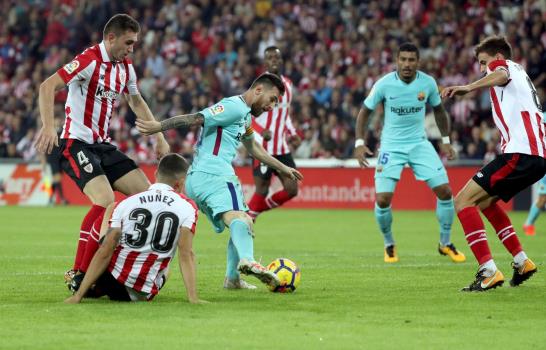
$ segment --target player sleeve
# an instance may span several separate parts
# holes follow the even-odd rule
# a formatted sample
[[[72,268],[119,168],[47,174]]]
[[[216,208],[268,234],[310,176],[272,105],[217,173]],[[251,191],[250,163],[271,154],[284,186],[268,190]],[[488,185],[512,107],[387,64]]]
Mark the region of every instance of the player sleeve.
[[[188,201],[187,203],[188,205],[184,207],[186,208],[181,216],[183,218],[180,227],[185,227],[191,230],[191,231],[194,235],[196,232],[196,226],[198,218],[198,210],[196,204]]]
[[[57,74],[62,78],[66,85],[68,85],[76,80],[90,80],[91,78],[96,61],[89,56],[83,53],[74,58],[73,60],[57,70]]]
[[[371,110],[375,109],[378,103],[382,102],[384,99],[384,94],[381,82],[381,80],[375,83],[371,90],[369,94],[366,98],[363,103],[363,106]]]
[[[510,71],[507,63],[506,60],[493,60],[488,64],[487,69],[487,74],[489,74],[498,70],[502,70],[506,72],[508,78],[510,79]]]
[[[429,92],[427,101],[432,107],[436,107],[441,104],[441,99],[439,89],[434,79],[430,79],[429,88]]]
[[[128,79],[127,84],[126,84],[124,89],[124,93],[131,95],[138,95],[139,93],[138,87],[137,76],[133,65],[130,61],[127,65],[128,75]]]
[[[205,124],[209,126],[218,126],[225,127],[231,125],[241,119],[241,115],[236,108],[232,107],[232,102],[223,100],[218,103],[210,107],[208,107],[199,112],[201,114],[204,116]]]

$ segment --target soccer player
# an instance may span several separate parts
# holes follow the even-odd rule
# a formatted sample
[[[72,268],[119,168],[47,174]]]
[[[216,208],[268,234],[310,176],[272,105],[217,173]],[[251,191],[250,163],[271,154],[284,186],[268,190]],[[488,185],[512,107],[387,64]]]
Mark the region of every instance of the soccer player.
[[[450,144],[449,136],[449,119],[441,101],[439,92],[434,78],[418,70],[419,60],[419,50],[413,43],[404,43],[399,48],[397,55],[397,70],[386,75],[377,81],[364,102],[357,117],[355,151],[355,156],[361,166],[369,166],[365,156],[373,154],[365,144],[369,116],[379,103],[383,103],[385,112],[384,125],[381,137],[381,144],[375,174],[375,189],[376,193],[375,216],[384,240],[384,262],[393,263],[399,260],[391,228],[392,222],[391,203],[395,189],[405,163],[411,167],[417,179],[425,181],[437,197],[436,215],[440,228],[440,239],[438,250],[440,254],[449,256],[453,262],[465,262],[465,256],[455,248],[450,239],[454,212],[452,193],[445,168],[431,143],[426,139],[424,123],[426,103],[433,107],[435,119],[442,136],[441,151],[445,153],[449,159],[454,159],[455,151]]]
[[[534,224],[544,207],[546,203],[546,176],[541,179],[538,192],[539,196],[534,204],[530,208],[528,216],[524,225],[523,229],[526,235],[533,236],[535,235],[535,228]]]
[[[200,139],[197,146],[193,163],[189,171],[186,186],[186,194],[196,202],[200,210],[207,215],[217,233],[224,231],[225,227],[229,227],[230,237],[227,248],[227,266],[224,287],[228,289],[254,289],[255,287],[241,280],[240,274],[253,275],[265,284],[275,287],[279,285],[278,277],[254,260],[253,233],[253,221],[248,214],[241,187],[232,165],[238,146],[242,142],[252,156],[267,165],[274,168],[282,176],[299,180],[303,177],[297,170],[283,164],[278,160],[269,155],[265,149],[255,141],[251,124],[251,115],[259,115],[271,109],[285,92],[283,81],[276,74],[264,73],[257,78],[246,92],[241,95],[225,98],[216,104],[197,113],[172,117],[161,122],[139,120],[136,127],[144,134],[152,134],[174,128],[196,125],[203,126]]]
[[[127,14],[116,14],[106,24],[103,31],[103,41],[87,49],[44,81],[40,86],[39,97],[40,114],[43,125],[37,137],[36,146],[38,151],[49,154],[54,146],[60,146],[62,168],[75,182],[92,203],[92,207],[83,220],[80,230],[80,236],[73,269],[64,276],[68,284],[76,271],[85,271],[94,253],[98,247],[98,237],[105,208],[114,201],[114,190],[129,195],[146,190],[150,184],[147,178],[134,162],[109,142],[108,128],[115,102],[120,94],[124,94],[137,119],[146,120],[154,120],[153,115],[137,89],[137,79],[132,62],[127,56],[132,53],[140,30],[139,23]],[[65,106],[65,119],[60,143],[54,126],[53,109],[55,91],[65,86],[68,85],[68,96]],[[156,151],[158,157],[168,152],[169,146],[162,135],[157,136]]]
[[[448,87],[442,91],[442,97],[451,97],[468,93],[477,89],[489,87],[492,105],[493,120],[501,135],[501,148],[503,152],[488,164],[481,168],[457,195],[455,199],[455,208],[469,245],[479,264],[479,268],[474,281],[462,291],[484,291],[503,285],[504,277],[493,260],[487,241],[485,227],[478,210],[479,209],[493,226],[498,237],[513,257],[513,276],[510,282],[510,286],[518,286],[533,275],[537,271],[537,267],[527,256],[523,249],[507,214],[496,202],[500,199],[507,202],[517,193],[541,179],[546,172],[545,128],[542,121],[541,106],[536,90],[522,66],[512,61],[512,48],[504,37],[490,36],[482,41],[474,50],[484,77],[468,85]]]
[[[179,266],[190,303],[201,303],[196,290],[196,278],[195,257],[192,247],[192,243],[198,214],[196,205],[180,193],[183,191],[188,164],[179,154],[168,154],[160,160],[156,174],[156,183],[150,186],[148,190],[134,195],[122,201],[114,208],[114,204],[109,205],[104,221],[104,240],[93,258],[80,286],[73,296],[67,299],[67,303],[79,303],[85,296],[96,297],[107,295],[113,300],[124,301],[150,300],[157,295],[166,282],[168,266],[178,247],[179,251]],[[108,228],[108,219],[111,214],[111,218]]]
[[[296,167],[287,143],[287,138],[294,147],[298,146],[301,140],[292,124],[289,112],[293,94],[293,86],[291,81],[286,77],[280,74],[280,68],[282,64],[282,57],[281,52],[276,46],[270,46],[264,50],[264,59],[267,71],[279,76],[283,82],[285,89],[285,94],[281,96],[278,104],[270,110],[263,113],[252,120],[252,125],[256,141],[264,147],[271,155],[282,163],[292,168]],[[255,192],[248,204],[249,209],[248,214],[255,220],[260,213],[280,206],[298,194],[298,181],[290,177],[282,176],[273,168],[254,159],[253,171],[255,186]],[[273,174],[277,175],[283,185],[282,189],[268,196],[271,179]]]

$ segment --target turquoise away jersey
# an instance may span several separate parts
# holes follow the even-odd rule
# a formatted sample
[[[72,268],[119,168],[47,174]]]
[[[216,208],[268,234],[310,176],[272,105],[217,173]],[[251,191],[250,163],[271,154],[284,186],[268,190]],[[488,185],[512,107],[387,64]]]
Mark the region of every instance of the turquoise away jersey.
[[[195,156],[189,173],[198,171],[216,175],[234,175],[235,173],[231,163],[235,157],[242,138],[252,137],[251,119],[250,108],[245,102],[241,96],[232,96],[224,99],[212,106],[206,108],[199,112],[204,116],[204,123],[199,141],[196,148]]]
[[[409,85],[400,79],[397,72],[393,72],[386,75],[377,81],[374,85],[370,93],[364,101],[363,105],[370,110],[374,110],[379,102],[383,102],[385,111],[384,124],[381,136],[381,145],[393,143],[397,144],[404,143],[412,143],[420,141],[426,138],[424,122],[427,103],[434,107],[438,106],[441,102],[439,91],[434,78],[418,70],[415,78]]]

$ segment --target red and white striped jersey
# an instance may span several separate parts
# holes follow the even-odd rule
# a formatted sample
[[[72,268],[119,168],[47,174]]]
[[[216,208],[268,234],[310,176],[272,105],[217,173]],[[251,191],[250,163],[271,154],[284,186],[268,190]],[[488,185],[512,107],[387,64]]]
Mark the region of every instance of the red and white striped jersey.
[[[535,87],[522,66],[510,60],[496,60],[489,63],[487,70],[488,74],[497,70],[507,71],[509,80],[506,85],[491,87],[490,91],[493,119],[501,135],[501,150],[505,153],[519,153],[546,157],[545,128],[542,118],[541,105]]]
[[[157,183],[150,186],[148,190],[129,197],[119,203],[114,210],[110,223],[110,228],[121,228],[122,232],[120,241],[113,255],[108,268],[113,277],[126,286],[136,291],[147,294],[149,298],[157,294],[161,286],[162,279],[168,265],[176,251],[181,227],[188,227],[194,234],[198,216],[198,211],[195,203],[183,195],[176,192],[166,184]]]
[[[71,62],[60,68],[57,72],[68,87],[68,95],[65,105],[65,120],[61,139],[76,139],[88,143],[109,141],[108,128],[115,101],[122,92],[133,96],[139,93],[137,86],[137,77],[132,62],[126,58],[122,61],[116,62],[111,61],[106,51],[104,42],[88,48],[76,57]]]
[[[290,117],[290,104],[292,100],[293,84],[289,79],[281,75],[285,88],[285,94],[281,96],[277,106],[270,111],[262,113],[259,117],[253,118],[252,124],[256,141],[262,144],[268,153],[272,155],[282,155],[291,153],[286,140],[286,136],[292,136],[297,134]],[[270,130],[272,137],[270,141],[265,141],[261,135],[264,129]]]

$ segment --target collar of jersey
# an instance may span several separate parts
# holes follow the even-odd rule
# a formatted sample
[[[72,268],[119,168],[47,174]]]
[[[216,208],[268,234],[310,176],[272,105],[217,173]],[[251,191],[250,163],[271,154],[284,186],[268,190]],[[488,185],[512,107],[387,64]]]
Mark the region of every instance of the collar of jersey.
[[[106,50],[105,46],[105,42],[103,40],[99,45],[100,53],[101,51],[102,60],[105,62],[110,62],[110,59]]]
[[[170,186],[166,184],[162,183],[154,183],[148,188],[151,190],[168,190],[173,191],[174,189]]]

